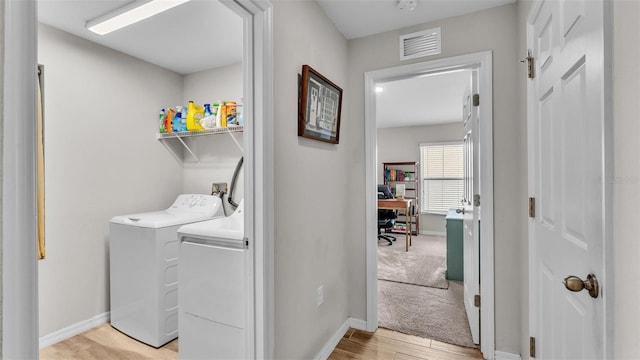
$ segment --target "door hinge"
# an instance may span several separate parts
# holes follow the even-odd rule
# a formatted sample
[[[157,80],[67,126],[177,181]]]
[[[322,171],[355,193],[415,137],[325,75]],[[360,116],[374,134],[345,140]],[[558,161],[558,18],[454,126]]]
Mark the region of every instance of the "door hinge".
[[[480,295],[474,295],[474,306],[479,308],[481,304],[481,299]]]
[[[244,240],[245,244],[245,248],[249,249],[248,248],[249,246],[249,242],[248,238],[245,237]]]
[[[531,197],[529,199],[529,217],[531,218],[535,218],[536,209],[535,202],[535,198]]]
[[[530,341],[529,348],[530,346],[529,352],[530,350],[530,356],[531,358],[535,358],[536,354],[535,343],[535,337],[530,337]]]
[[[474,206],[480,206],[481,202],[480,201],[480,194],[474,194],[473,198]]]
[[[479,94],[474,94],[473,97],[473,106],[477,106],[476,107],[480,105],[480,98]]]
[[[533,55],[532,57],[532,52],[529,48],[527,56],[525,59],[521,60],[522,63],[527,63],[528,77],[529,79],[533,79],[535,77],[534,68],[534,63],[535,61]]]

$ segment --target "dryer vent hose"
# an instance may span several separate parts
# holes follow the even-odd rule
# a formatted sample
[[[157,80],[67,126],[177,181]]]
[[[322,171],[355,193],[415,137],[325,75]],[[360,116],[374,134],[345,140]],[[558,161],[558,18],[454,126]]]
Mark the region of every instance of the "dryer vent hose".
[[[228,195],[228,199],[227,197],[229,203],[234,209],[238,207],[239,204],[235,203],[233,199],[234,188],[235,188],[236,183],[238,174],[243,164],[243,157],[241,157],[235,168],[232,178]]]

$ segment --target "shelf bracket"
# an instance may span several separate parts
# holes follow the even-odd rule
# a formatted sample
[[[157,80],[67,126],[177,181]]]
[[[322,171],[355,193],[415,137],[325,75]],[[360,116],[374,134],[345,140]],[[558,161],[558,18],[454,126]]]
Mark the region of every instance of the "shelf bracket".
[[[199,159],[191,149],[185,142],[181,137],[176,137],[184,147],[198,163],[199,161],[200,163]]]

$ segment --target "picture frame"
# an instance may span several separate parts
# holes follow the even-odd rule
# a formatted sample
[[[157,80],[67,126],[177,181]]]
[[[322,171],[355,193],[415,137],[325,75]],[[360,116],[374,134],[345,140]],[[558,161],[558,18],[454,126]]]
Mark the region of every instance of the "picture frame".
[[[335,144],[339,144],[341,110],[343,89],[338,86],[308,65],[303,65],[300,84],[298,118],[298,136]]]

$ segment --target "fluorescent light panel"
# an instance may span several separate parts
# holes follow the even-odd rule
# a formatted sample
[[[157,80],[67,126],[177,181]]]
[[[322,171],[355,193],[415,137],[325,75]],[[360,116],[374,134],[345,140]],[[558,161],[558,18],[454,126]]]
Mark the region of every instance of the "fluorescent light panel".
[[[86,23],[86,27],[91,31],[100,35],[104,35],[135,23],[143,20],[189,1],[190,0],[136,0],[107,14]]]

